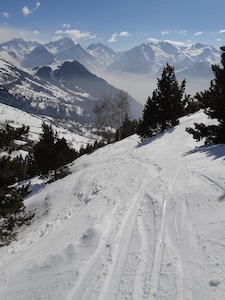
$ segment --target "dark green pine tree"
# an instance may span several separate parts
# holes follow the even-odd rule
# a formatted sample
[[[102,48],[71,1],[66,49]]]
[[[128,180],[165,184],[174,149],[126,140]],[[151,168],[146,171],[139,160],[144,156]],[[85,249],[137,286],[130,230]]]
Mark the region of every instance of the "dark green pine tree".
[[[44,123],[42,123],[42,129],[43,133],[40,135],[40,139],[38,143],[34,146],[33,152],[36,165],[41,174],[44,175],[48,174],[49,170],[54,170],[54,155],[55,157],[54,145],[57,137],[52,128],[52,127]]]
[[[9,153],[12,151],[10,144],[12,143],[14,139],[22,139],[28,132],[29,128],[24,126],[20,128],[14,128],[8,125],[7,125],[0,130],[0,138],[1,136],[0,150],[2,154],[0,158],[0,246],[7,244],[15,237],[15,233],[14,228],[20,226],[25,223],[29,223],[29,222],[32,217],[32,215],[26,212],[23,201],[24,197],[28,195],[29,189],[29,184],[21,185],[16,185],[27,177],[27,165],[26,160],[19,156],[12,158]],[[6,154],[6,150],[8,150],[9,154]]]
[[[53,132],[52,126],[46,125],[48,124],[43,123],[42,126],[43,133],[41,134],[40,141],[34,146],[33,153],[35,163],[38,169],[42,175],[47,175],[49,171],[54,171],[55,179],[57,179],[57,169],[74,160],[78,156],[77,152],[73,149],[69,148],[64,138],[59,139],[57,133]]]
[[[65,138],[60,138],[62,139],[58,139],[54,146],[55,156],[55,160],[54,165],[55,163],[55,170],[54,168],[55,174],[55,181],[57,178],[57,174],[56,170],[61,167],[71,162],[79,156],[79,154],[73,149],[72,149],[68,146],[66,141]]]
[[[145,105],[143,113],[142,125],[140,127],[139,134],[142,139],[148,138],[152,136],[156,135],[161,132],[178,124],[178,118],[185,114],[185,107],[189,100],[189,96],[185,95],[185,91],[186,81],[184,80],[179,84],[176,78],[174,68],[167,64],[163,70],[161,78],[157,78],[157,88],[153,92],[152,97],[149,97]]]
[[[13,127],[8,124],[6,124],[0,131],[0,149],[7,148],[9,147],[11,142],[16,139],[21,139],[21,137],[26,137],[29,131],[29,127],[24,125],[22,127],[16,128]]]
[[[210,88],[203,92],[197,94],[196,97],[199,102],[200,108],[204,109],[204,112],[212,119],[217,119],[218,123],[217,125],[206,125],[202,123],[195,123],[195,129],[191,128],[186,129],[189,133],[193,135],[194,139],[198,140],[205,138],[205,143],[214,143],[216,144],[221,143],[225,144],[225,46],[221,47],[222,52],[221,57],[221,66],[217,65],[212,65],[212,70],[215,76],[214,80],[211,81]]]

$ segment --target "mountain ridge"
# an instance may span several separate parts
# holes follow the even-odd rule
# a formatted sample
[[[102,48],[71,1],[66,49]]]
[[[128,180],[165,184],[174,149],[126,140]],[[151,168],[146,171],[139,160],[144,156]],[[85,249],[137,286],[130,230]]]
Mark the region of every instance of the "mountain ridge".
[[[94,109],[96,104],[102,101],[104,94],[116,95],[120,90],[116,88],[103,79],[93,74],[77,61],[64,62],[60,65],[55,66],[52,68],[48,65],[31,71],[24,68],[17,67],[11,63],[0,60],[0,101],[4,103],[32,113],[48,115],[55,118],[66,119],[71,119],[83,123],[91,123],[95,121]],[[133,98],[128,95],[128,100],[130,104],[130,117],[137,118],[142,114],[142,105]]]
[[[64,38],[57,41],[51,42],[44,45],[34,42],[27,42],[21,39],[14,39],[6,43],[0,44],[0,57],[14,65],[17,74],[16,68],[20,69],[22,65],[21,72],[29,73],[26,77],[31,81],[38,81],[32,85],[26,81],[23,88],[21,84],[17,87],[24,105],[25,97],[30,97],[31,93],[21,94],[21,92],[28,85],[32,92],[32,86],[36,87],[32,94],[35,95],[39,85],[40,104],[33,105],[33,112],[38,110],[47,104],[47,100],[49,97],[48,109],[43,112],[53,115],[67,117],[72,115],[81,121],[93,120],[93,99],[97,98],[101,99],[104,94],[111,93],[111,90],[124,90],[128,92],[131,105],[131,116],[139,119],[142,115],[143,105],[154,88],[153,84],[158,78],[167,62],[174,67],[178,80],[186,79],[188,88],[187,93],[193,95],[209,86],[213,75],[211,68],[212,64],[219,64],[220,58],[220,51],[209,45],[205,45],[198,43],[194,45],[178,45],[164,41],[150,41],[134,47],[129,50],[121,52],[115,52],[110,48],[100,43],[96,44],[92,44],[88,47],[79,44],[75,44],[70,38]],[[95,76],[87,76],[89,82],[78,77],[73,82],[67,77],[68,83],[59,81],[55,76],[57,72],[55,70],[61,68],[65,62],[77,61]],[[57,99],[56,92],[51,91],[54,85],[59,92],[61,105]],[[89,100],[85,97],[80,97],[80,93],[83,94],[89,94]],[[8,87],[5,90],[6,83],[2,83],[2,88],[5,94]],[[9,90],[18,95],[15,86]],[[71,104],[71,100],[74,96],[77,99],[75,104]],[[48,76],[48,80],[51,88],[47,87],[46,76]],[[47,95],[40,94],[41,90],[44,94],[48,90]],[[3,77],[8,75],[1,71]],[[12,102],[12,94],[8,99]],[[37,75],[41,75],[41,78],[36,78]],[[113,85],[117,89],[112,89]],[[55,112],[53,108],[55,104]]]
[[[50,42],[42,45],[47,51],[53,55],[56,60],[77,60],[91,71],[93,71],[97,68],[101,68],[102,70],[127,71],[131,73],[138,73],[153,75],[158,74],[162,67],[167,63],[172,64],[174,67],[179,66],[178,71],[188,66],[187,61],[192,66],[197,62],[204,60],[208,63],[210,69],[211,64],[219,63],[220,57],[220,51],[210,45],[205,45],[198,43],[190,45],[177,45],[167,41],[151,41],[143,43],[125,51],[121,52],[116,52],[102,43],[92,44],[86,47],[78,43],[75,44],[70,38],[66,37],[54,42]],[[8,51],[13,57],[17,57],[16,51],[26,54],[31,54],[35,47],[39,47],[40,43],[30,42],[26,42],[21,39],[14,39],[6,43],[0,44],[0,58],[3,51]],[[135,68],[137,66],[141,56],[144,62],[148,64],[148,69],[143,63],[141,67],[137,68],[137,72]],[[133,64],[129,70],[128,65],[132,65]],[[34,67],[31,63],[30,68]]]

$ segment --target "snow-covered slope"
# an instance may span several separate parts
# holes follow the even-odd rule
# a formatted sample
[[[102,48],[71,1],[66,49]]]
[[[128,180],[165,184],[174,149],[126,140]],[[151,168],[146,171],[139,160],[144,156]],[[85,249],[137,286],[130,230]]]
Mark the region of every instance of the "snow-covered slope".
[[[194,122],[207,121],[205,116],[200,112],[192,116],[182,118],[180,125],[147,142],[141,143],[136,135],[119,142],[100,149],[90,155],[81,157],[70,166],[72,174],[61,180],[49,185],[26,200],[27,207],[35,211],[36,215],[31,226],[21,229],[16,242],[0,249],[0,294],[2,300],[17,300],[45,299],[64,300],[157,299],[186,299],[190,300],[223,299],[225,294],[224,275],[225,264],[224,247],[225,178],[224,169],[225,145],[204,146],[202,142],[196,143],[185,130],[186,126],[192,126]]]
[[[79,151],[81,147],[86,147],[88,143],[92,143],[99,138],[89,131],[84,125],[82,126],[78,123],[70,121],[66,121],[68,122],[58,120],[45,116],[39,116],[30,114],[23,111],[7,105],[0,103],[0,126],[2,126],[6,123],[14,127],[29,126],[29,140],[36,143],[39,139],[42,132],[42,122],[52,126],[54,132],[57,132],[60,138],[64,137],[67,141],[68,145],[78,151]]]

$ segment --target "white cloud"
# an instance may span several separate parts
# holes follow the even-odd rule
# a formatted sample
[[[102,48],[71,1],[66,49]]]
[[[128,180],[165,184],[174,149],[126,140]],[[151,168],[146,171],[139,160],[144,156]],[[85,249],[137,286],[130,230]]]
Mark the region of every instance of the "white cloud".
[[[61,26],[65,28],[70,28],[70,24],[68,24],[65,23]]]
[[[128,37],[132,35],[128,32],[124,31],[123,31],[121,32],[120,32],[119,36],[122,37]]]
[[[158,39],[152,38],[148,38],[148,41],[154,43],[158,43],[160,41]]]
[[[24,15],[29,15],[31,13],[28,7],[26,6],[24,7],[23,7],[22,11]]]
[[[197,36],[201,35],[205,32],[201,31],[196,32],[194,35]]]
[[[114,33],[110,39],[107,41],[110,43],[116,42],[117,40],[117,33]]]
[[[39,31],[35,30],[32,32],[36,35],[40,34],[39,33]]]
[[[2,15],[6,18],[10,18],[10,16],[8,12],[3,12]]]
[[[169,31],[162,31],[161,34],[164,35],[170,34],[169,33]]]
[[[218,32],[220,33],[225,33],[225,29],[223,29]]]
[[[190,44],[188,43],[178,41],[170,40],[166,40],[164,41],[172,44],[176,46],[182,46]]]
[[[112,34],[111,38],[109,39],[108,40],[109,43],[112,43],[117,41],[117,38],[118,36],[123,38],[124,37],[130,37],[131,35],[130,33],[126,31],[121,31],[123,32],[118,33],[120,34],[116,33]]]
[[[36,6],[32,9],[30,9],[26,6],[25,5],[22,9],[22,13],[26,16],[31,14],[37,10],[40,6],[41,3],[40,2],[36,2]]]
[[[81,39],[84,38],[89,38],[91,39],[97,37],[93,35],[92,36],[90,32],[81,32],[78,30],[74,29],[72,30],[64,30],[66,31],[60,30],[58,30],[54,33],[58,36],[59,34],[60,36],[65,35],[69,36],[72,40],[76,42]]]
[[[182,35],[187,35],[187,31],[185,30],[175,30],[176,33]]]

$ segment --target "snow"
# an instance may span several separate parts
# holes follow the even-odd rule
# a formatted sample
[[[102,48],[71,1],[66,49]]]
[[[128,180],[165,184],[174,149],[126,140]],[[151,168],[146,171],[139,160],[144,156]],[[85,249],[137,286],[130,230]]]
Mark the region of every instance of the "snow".
[[[21,127],[22,125],[29,126],[30,130],[29,129],[29,134],[30,140],[34,141],[38,141],[42,132],[42,124],[43,122],[47,124],[52,126],[53,130],[58,133],[59,138],[65,138],[69,146],[74,148],[78,152],[82,146],[85,148],[88,143],[92,144],[96,140],[99,138],[85,128],[79,128],[84,132],[79,132],[76,128],[82,126],[78,123],[72,122],[69,124],[64,121],[57,121],[52,118],[44,116],[33,115],[25,112],[16,108],[0,103],[0,125],[8,124],[14,127]]]
[[[83,156],[70,164],[71,174],[56,182],[40,188],[40,182],[36,182],[32,195],[26,199],[26,208],[35,211],[35,217],[31,225],[20,229],[17,240],[0,249],[0,295],[3,300],[59,299],[72,300],[148,299],[187,300],[224,299],[225,291],[225,258],[224,253],[225,243],[224,228],[225,184],[224,165],[225,145],[205,146],[202,141],[197,143],[184,129],[188,126],[193,126],[194,122],[208,122],[207,118],[201,111],[193,115],[182,118],[179,125],[155,138],[141,143],[138,137],[134,135],[120,142],[101,148],[90,155]]]

